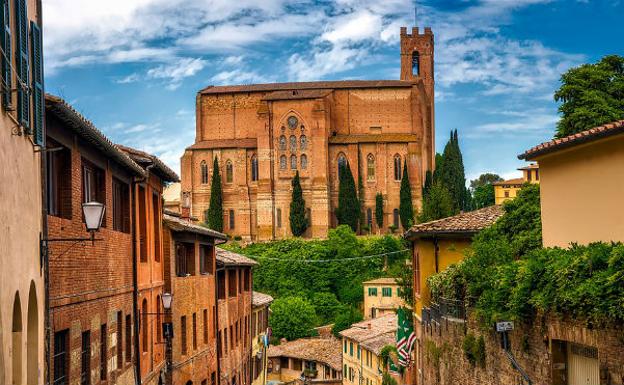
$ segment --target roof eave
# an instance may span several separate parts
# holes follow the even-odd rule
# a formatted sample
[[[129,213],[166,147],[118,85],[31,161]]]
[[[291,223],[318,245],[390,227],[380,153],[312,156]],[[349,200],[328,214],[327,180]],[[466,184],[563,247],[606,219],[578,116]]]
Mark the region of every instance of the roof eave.
[[[414,232],[409,230],[404,234],[403,238],[410,240],[418,239],[423,238],[432,238],[436,237],[445,238],[462,237],[467,238],[471,238],[483,229],[473,229],[471,230],[443,231],[430,231]]]

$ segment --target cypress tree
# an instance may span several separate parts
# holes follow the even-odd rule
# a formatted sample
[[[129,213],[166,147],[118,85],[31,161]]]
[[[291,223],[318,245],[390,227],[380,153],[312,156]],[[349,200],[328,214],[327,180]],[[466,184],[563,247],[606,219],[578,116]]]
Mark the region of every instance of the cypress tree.
[[[380,192],[376,194],[375,207],[375,217],[376,223],[379,229],[383,229],[383,214],[384,216],[383,207],[383,196]]]
[[[358,191],[359,213],[359,225],[360,233],[362,233],[362,229],[367,225],[366,221],[364,203],[365,205],[364,196],[364,189],[362,177],[362,172],[358,172]]]
[[[222,190],[218,160],[215,156],[213,164],[213,171],[211,183],[211,193],[207,219],[207,226],[212,229],[221,232],[223,231],[223,213]]]
[[[442,164],[438,170],[439,180],[443,186],[447,189],[451,197],[453,205],[453,213],[456,213],[464,209],[465,201],[465,175],[463,161],[461,151],[459,147],[457,129],[451,132],[450,138],[444,148]]]
[[[340,167],[339,187],[338,208],[336,209],[336,213],[339,224],[348,224],[354,232],[357,231],[357,226],[359,219],[359,203],[356,192],[356,187],[349,163]]]
[[[401,223],[404,229],[408,229],[413,225],[414,221],[414,210],[412,200],[411,187],[409,181],[408,171],[407,166],[407,161],[405,161],[404,164],[400,188],[400,200],[399,211]]]
[[[449,191],[440,183],[438,182],[433,184],[423,202],[422,212],[419,216],[419,220],[421,223],[443,218],[453,215],[453,203]]]
[[[303,197],[298,170],[292,181],[292,198],[290,206],[290,213],[289,217],[292,234],[297,237],[302,235],[306,230],[308,226],[308,221],[305,215],[305,202]]]
[[[428,193],[433,183],[433,173],[429,170],[426,171],[425,180],[422,190],[422,195],[423,199]]]

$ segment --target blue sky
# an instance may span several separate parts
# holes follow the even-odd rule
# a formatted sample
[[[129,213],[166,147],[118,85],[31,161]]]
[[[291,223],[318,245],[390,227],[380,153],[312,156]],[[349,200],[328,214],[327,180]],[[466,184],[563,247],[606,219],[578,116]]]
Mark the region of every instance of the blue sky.
[[[413,25],[416,4],[418,26],[431,26],[435,35],[436,83],[436,148],[441,152],[451,129],[458,128],[468,180],[484,172],[494,172],[513,178],[522,164],[515,155],[552,136],[557,119],[557,104],[551,99],[562,71],[581,63],[598,61],[604,54],[624,54],[622,18],[624,14],[624,0],[457,0],[453,1],[365,0],[110,0],[104,1],[44,0],[44,38],[47,92],[62,96],[115,141],[154,153],[177,170],[183,149],[193,143],[195,131],[194,109],[196,92],[209,84],[234,84],[282,81],[353,79],[399,79],[399,27]]]

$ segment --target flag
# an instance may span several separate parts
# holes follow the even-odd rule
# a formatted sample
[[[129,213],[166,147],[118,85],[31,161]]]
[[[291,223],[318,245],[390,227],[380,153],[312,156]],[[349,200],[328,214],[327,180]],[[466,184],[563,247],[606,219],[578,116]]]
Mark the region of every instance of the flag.
[[[416,338],[413,328],[413,324],[405,308],[400,307],[397,311],[398,318],[397,341],[398,362],[400,366],[405,367],[409,366],[411,355]]]

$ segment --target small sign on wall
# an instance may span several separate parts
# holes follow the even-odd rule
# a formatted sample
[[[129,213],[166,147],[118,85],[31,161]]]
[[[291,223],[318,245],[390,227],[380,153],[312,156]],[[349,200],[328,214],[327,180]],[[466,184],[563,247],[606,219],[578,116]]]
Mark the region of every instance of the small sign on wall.
[[[497,322],[496,325],[496,331],[499,332],[504,332],[511,331],[514,329],[514,325],[513,322],[509,321],[504,321],[502,322]]]

